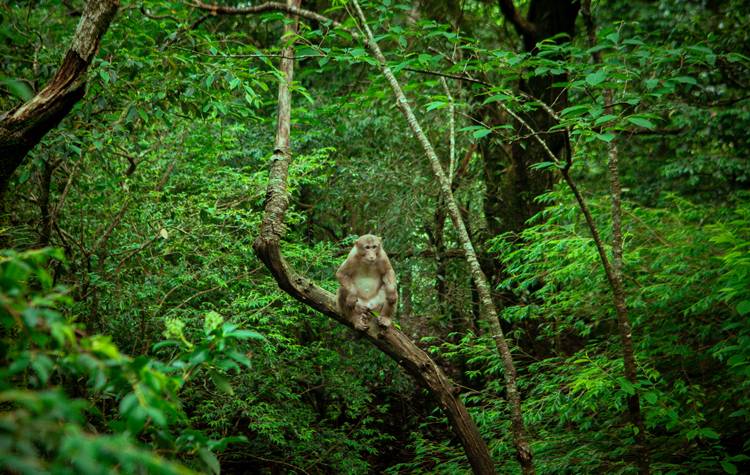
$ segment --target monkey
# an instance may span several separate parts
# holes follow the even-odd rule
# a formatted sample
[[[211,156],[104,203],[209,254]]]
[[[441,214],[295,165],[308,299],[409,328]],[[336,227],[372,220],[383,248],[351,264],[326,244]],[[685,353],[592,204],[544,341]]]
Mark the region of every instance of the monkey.
[[[337,270],[336,277],[340,284],[337,294],[339,311],[347,317],[354,317],[354,322],[355,329],[362,331],[369,329],[366,319],[367,313],[371,311],[379,312],[377,318],[378,325],[385,328],[391,325],[391,319],[395,311],[398,298],[395,273],[387,256],[382,247],[382,242],[380,238],[371,234],[365,234],[358,238],[346,259]]]

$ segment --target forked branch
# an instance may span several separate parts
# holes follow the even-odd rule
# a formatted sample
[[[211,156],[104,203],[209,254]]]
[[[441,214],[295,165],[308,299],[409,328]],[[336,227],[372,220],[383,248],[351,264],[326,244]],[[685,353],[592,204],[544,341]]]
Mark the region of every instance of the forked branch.
[[[282,76],[279,87],[277,130],[267,188],[266,203],[260,233],[253,245],[255,252],[271,273],[281,289],[299,301],[349,327],[354,328],[353,320],[338,311],[334,295],[318,286],[291,267],[283,257],[280,244],[285,234],[285,215],[289,202],[287,187],[288,170],[292,157],[290,146],[291,97],[290,87],[293,76],[293,45],[291,41],[283,50],[280,69]],[[374,325],[366,332],[360,332],[367,340],[393,359],[420,383],[429,390],[443,410],[464,448],[471,465],[477,474],[495,474],[495,469],[487,448],[475,424],[457,395],[457,388],[425,352],[420,349],[407,337],[393,326],[383,329]],[[296,34],[296,23],[288,22],[284,29],[285,40]],[[300,0],[287,0],[287,13],[299,11]]]

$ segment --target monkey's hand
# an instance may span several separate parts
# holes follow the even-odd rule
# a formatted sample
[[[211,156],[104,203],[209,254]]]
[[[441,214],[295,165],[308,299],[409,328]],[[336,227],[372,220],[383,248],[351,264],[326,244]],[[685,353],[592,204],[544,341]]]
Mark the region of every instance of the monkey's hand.
[[[358,300],[357,296],[353,293],[349,293],[346,298],[346,304],[348,308],[356,308]]]
[[[391,324],[391,319],[388,317],[384,317],[386,316],[379,315],[377,318],[377,322],[380,327],[384,328],[388,328]]]

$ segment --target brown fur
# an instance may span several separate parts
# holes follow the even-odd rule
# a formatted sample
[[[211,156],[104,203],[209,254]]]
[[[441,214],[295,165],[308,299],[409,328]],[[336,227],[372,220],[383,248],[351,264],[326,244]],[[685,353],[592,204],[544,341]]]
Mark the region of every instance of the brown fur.
[[[365,331],[368,327],[366,320],[367,314],[372,311],[379,312],[377,319],[379,325],[383,327],[389,326],[396,308],[398,298],[395,273],[386,254],[383,250],[380,238],[369,233],[358,238],[347,258],[338,269],[336,276],[341,285],[338,290],[337,295],[339,311],[347,317],[353,317],[353,323],[356,329]]]

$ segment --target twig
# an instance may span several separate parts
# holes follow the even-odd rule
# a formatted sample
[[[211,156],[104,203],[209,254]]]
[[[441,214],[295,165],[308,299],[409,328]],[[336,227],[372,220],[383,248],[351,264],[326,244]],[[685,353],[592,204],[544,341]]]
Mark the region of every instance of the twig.
[[[289,5],[279,2],[266,2],[258,5],[239,7],[233,7],[220,5],[206,4],[199,0],[194,0],[185,3],[190,6],[208,11],[214,14],[240,15],[245,14],[255,14],[273,11],[281,11],[301,17],[320,22],[329,24],[347,31],[354,34],[355,33],[343,27],[341,23],[333,19],[312,11]]]

